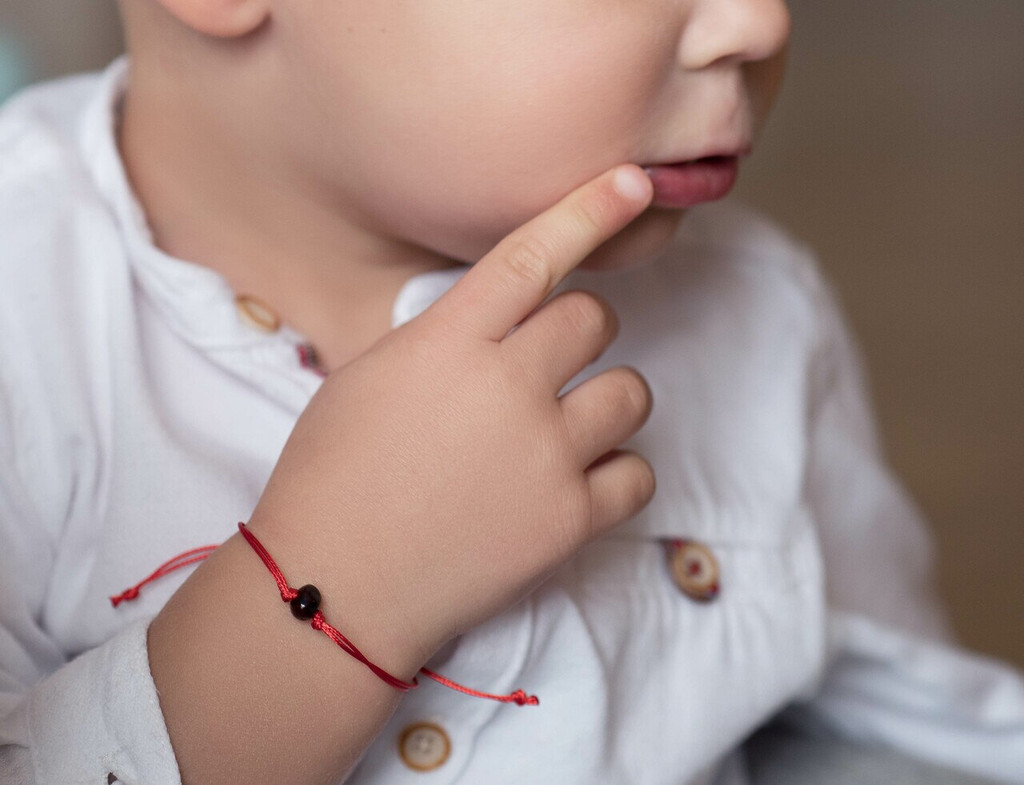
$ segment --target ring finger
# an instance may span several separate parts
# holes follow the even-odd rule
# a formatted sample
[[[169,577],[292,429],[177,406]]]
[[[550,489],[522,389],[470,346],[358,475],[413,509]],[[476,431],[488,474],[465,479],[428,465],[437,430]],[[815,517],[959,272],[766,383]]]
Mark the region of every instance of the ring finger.
[[[643,377],[634,369],[627,367],[617,367],[604,372],[582,383],[560,398],[564,420],[581,466],[586,467],[605,454],[617,447],[639,430],[649,417],[652,406],[652,397],[650,389]]]

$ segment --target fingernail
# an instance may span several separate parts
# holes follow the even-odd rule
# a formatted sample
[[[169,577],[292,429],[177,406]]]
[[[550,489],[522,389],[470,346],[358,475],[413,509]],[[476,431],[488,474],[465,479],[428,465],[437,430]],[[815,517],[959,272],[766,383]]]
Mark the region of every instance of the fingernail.
[[[627,165],[619,168],[614,175],[614,186],[619,193],[628,198],[635,201],[645,200],[649,195],[653,187],[649,178],[637,166]]]

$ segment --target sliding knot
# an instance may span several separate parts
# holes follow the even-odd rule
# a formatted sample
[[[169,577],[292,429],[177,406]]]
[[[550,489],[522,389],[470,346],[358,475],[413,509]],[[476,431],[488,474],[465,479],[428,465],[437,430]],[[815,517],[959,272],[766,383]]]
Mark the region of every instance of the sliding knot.
[[[534,706],[539,705],[539,700],[536,696],[528,695],[522,689],[518,689],[509,695],[510,700],[519,706],[528,705]]]
[[[139,595],[139,587],[132,587],[119,594],[121,595],[111,596],[110,599],[112,604],[115,608],[122,602],[136,599]]]

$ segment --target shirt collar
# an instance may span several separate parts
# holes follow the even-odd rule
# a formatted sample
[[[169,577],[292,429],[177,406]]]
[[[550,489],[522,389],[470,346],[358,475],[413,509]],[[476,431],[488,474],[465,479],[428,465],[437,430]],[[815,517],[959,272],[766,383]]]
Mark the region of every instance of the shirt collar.
[[[115,139],[124,92],[129,80],[129,56],[121,55],[101,73],[98,89],[83,113],[79,134],[82,157],[102,196],[112,211],[123,238],[129,262],[140,288],[176,332],[192,344],[209,349],[239,348],[285,342],[292,344],[305,343],[305,337],[285,324],[276,333],[268,334],[254,329],[240,319],[234,299],[236,294],[222,275],[211,268],[169,255],[155,244],[143,209],[132,189]],[[461,277],[469,267],[456,267],[412,276],[400,290],[392,307],[392,326],[399,326],[422,312]]]

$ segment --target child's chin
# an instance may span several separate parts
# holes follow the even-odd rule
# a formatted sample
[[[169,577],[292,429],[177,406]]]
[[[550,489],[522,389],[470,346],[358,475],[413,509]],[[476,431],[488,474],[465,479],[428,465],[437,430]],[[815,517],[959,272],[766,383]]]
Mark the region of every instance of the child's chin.
[[[623,230],[599,247],[579,265],[580,269],[597,272],[614,272],[640,268],[648,265],[658,258],[670,243],[686,214],[686,209],[668,209],[652,207],[648,209]]]

